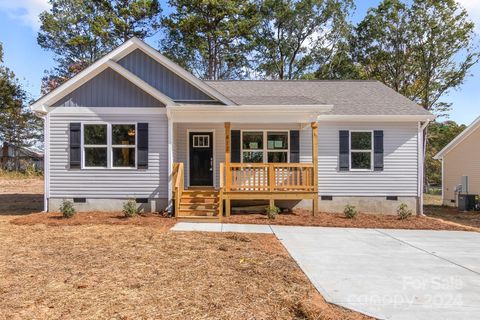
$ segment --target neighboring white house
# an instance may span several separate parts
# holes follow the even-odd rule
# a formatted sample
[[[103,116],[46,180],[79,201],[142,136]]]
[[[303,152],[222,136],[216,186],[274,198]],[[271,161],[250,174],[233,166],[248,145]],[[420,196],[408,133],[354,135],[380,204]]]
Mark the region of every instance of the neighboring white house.
[[[468,185],[463,187],[466,193],[480,195],[480,117],[479,117],[438,153],[434,158],[442,161],[442,201],[444,205],[457,206],[457,202],[458,192],[460,189],[459,185],[463,184],[463,177],[467,177]]]
[[[133,38],[33,104],[32,109],[45,120],[46,175],[45,184],[47,210],[56,210],[63,199],[74,199],[80,210],[118,210],[126,199],[135,199],[149,210],[161,210],[171,205],[174,192],[180,205],[179,210],[207,211],[214,207],[221,211],[218,201],[220,195],[225,196],[225,207],[230,208],[230,199],[275,200],[282,206],[306,206],[310,203],[299,199],[313,200],[314,209],[326,212],[339,212],[348,202],[364,212],[393,213],[402,201],[420,213],[423,169],[422,129],[435,116],[378,81],[201,81],[138,39]],[[202,186],[205,197],[213,202],[198,207],[191,186]],[[176,183],[180,171],[182,179]]]

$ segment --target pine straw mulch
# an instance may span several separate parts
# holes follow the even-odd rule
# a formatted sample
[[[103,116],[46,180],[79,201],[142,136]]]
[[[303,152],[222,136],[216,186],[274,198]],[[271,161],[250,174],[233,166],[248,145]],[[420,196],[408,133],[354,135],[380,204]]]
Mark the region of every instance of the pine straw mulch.
[[[0,318],[13,319],[233,319],[369,319],[364,315],[326,303],[273,235],[213,233],[193,233],[159,232],[156,227],[108,225],[59,226],[54,228],[41,224],[30,226],[11,225],[6,217],[0,218],[0,275]]]
[[[281,213],[274,219],[268,219],[266,215],[262,214],[235,214],[223,219],[223,223],[256,224],[287,225],[304,226],[338,227],[353,228],[372,228],[395,229],[443,230],[476,231],[469,227],[445,222],[434,218],[413,216],[405,220],[399,220],[396,215],[387,215],[359,213],[355,218],[351,219],[346,218],[343,214],[337,213],[319,213],[315,216],[312,216],[311,211],[298,209],[290,213]]]
[[[81,212],[76,214],[71,218],[63,218],[62,213],[35,213],[19,217],[11,220],[11,223],[18,225],[27,225],[44,224],[50,226],[68,226],[91,225],[103,224],[110,225],[130,225],[155,227],[157,231],[167,231],[176,223],[175,219],[167,217],[161,214],[153,213],[143,213],[131,218],[127,218],[120,212]]]
[[[476,211],[461,212],[456,208],[444,206],[425,206],[424,212],[427,216],[439,219],[453,223],[472,227],[477,229],[477,231],[480,231],[480,212]]]

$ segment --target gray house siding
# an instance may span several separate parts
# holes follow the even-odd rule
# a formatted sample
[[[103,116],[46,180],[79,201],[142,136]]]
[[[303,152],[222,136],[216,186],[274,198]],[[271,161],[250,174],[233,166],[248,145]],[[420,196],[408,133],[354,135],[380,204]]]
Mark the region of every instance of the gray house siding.
[[[138,48],[117,62],[118,63],[175,101],[207,101],[211,102],[216,101],[168,69],[140,50]]]
[[[63,106],[64,107],[164,107],[163,104],[130,82],[122,76],[111,69],[108,68],[63,98],[51,105],[57,107]]]
[[[418,132],[417,123],[320,123],[318,129],[318,166],[319,195],[346,196],[388,196],[386,195],[409,197],[416,197],[418,188],[418,142],[417,138]],[[384,130],[384,170],[363,172],[355,171],[340,172],[338,168],[339,142],[339,130]],[[311,128],[300,131],[300,162],[311,162]]]
[[[50,113],[50,137],[49,141],[50,161],[50,180],[49,187],[51,199],[82,197],[94,199],[113,199],[146,198],[167,199],[168,171],[167,146],[167,119],[165,114],[140,114],[130,109],[123,109],[125,113],[113,114],[75,113],[63,114]],[[69,169],[69,122],[87,122],[91,123],[100,122],[115,123],[149,122],[149,140],[148,169],[142,170],[138,169]]]

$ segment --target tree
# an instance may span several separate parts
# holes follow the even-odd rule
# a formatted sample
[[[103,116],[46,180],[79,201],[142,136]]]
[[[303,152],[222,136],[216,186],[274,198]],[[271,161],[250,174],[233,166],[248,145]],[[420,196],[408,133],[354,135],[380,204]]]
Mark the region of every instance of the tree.
[[[266,0],[261,2],[260,7],[261,23],[255,35],[255,60],[259,62],[256,68],[260,74],[267,78],[278,79],[296,79],[314,71],[315,66],[328,63],[335,53],[338,45],[345,38],[348,27],[346,19],[354,3],[350,0]]]
[[[41,26],[37,39],[40,46],[55,53],[56,67],[48,72],[42,81],[42,92],[46,93],[75,75],[128,39],[135,36],[143,39],[155,33],[159,29],[161,9],[158,0],[96,0],[92,1],[74,0],[50,0],[52,7],[50,11],[43,12],[40,16]]]
[[[19,162],[18,151],[20,147],[30,146],[38,142],[41,136],[41,123],[25,104],[27,97],[25,92],[20,85],[14,74],[10,69],[3,65],[3,53],[1,43],[0,45],[0,141],[6,142],[13,146],[16,170],[19,170]]]
[[[473,44],[474,34],[474,25],[468,18],[467,12],[453,0],[413,0],[410,6],[397,0],[385,0],[376,8],[370,9],[362,22],[357,26],[353,42],[354,50],[354,58],[363,68],[369,78],[377,79],[420,104],[425,109],[442,115],[449,110],[450,105],[440,100],[450,91],[461,85],[469,70],[478,60],[479,56]]]
[[[437,160],[433,159],[433,157],[467,127],[464,125],[460,125],[453,121],[447,121],[443,122],[432,122],[429,127],[428,133],[426,154],[425,157],[425,165],[426,185],[428,186],[432,185],[436,186],[441,185],[441,162]]]
[[[227,0],[223,1],[209,0],[170,0],[169,5],[175,10],[163,20],[165,27],[165,36],[160,42],[160,51],[183,67],[192,72],[202,79],[210,80],[244,78],[249,67],[248,55],[252,38],[257,22],[257,12],[256,7],[252,2],[244,0]]]

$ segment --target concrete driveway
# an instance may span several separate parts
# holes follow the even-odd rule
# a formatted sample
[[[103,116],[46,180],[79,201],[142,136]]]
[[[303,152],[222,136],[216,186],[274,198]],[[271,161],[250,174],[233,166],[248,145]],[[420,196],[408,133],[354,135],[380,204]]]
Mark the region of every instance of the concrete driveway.
[[[274,233],[327,301],[381,319],[425,319],[432,320],[449,319],[480,319],[480,233],[451,231],[395,230],[373,229],[334,228],[228,224],[216,223],[178,223],[171,230],[178,231],[238,232],[257,233]]]
[[[382,319],[480,319],[480,234],[470,232],[367,229],[271,226],[272,230],[327,301]]]

